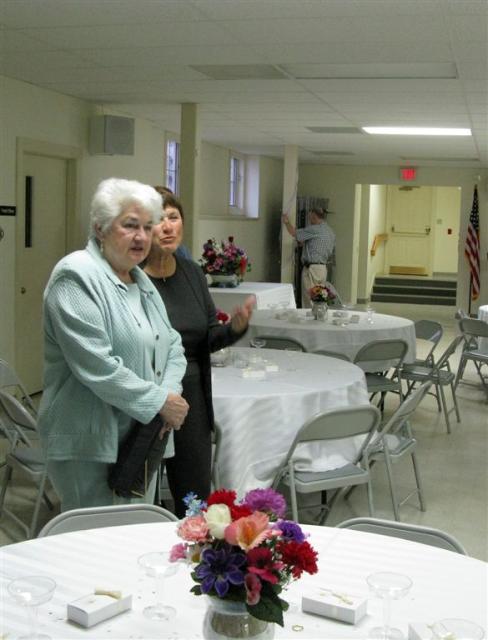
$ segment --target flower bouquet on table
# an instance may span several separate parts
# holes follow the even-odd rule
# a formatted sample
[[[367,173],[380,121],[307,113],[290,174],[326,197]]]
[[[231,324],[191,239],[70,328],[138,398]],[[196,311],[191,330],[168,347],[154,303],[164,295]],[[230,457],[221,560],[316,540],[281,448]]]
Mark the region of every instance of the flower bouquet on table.
[[[310,300],[315,303],[322,303],[326,304],[331,302],[335,298],[335,294],[327,286],[321,285],[316,285],[309,289]]]
[[[277,623],[283,626],[283,611],[288,610],[288,603],[280,597],[281,591],[305,572],[312,574],[317,572],[317,555],[298,524],[284,519],[286,504],[284,497],[272,489],[257,489],[248,492],[242,501],[236,501],[236,492],[223,489],[212,492],[205,503],[190,493],[185,499],[187,517],[178,524],[178,535],[185,541],[173,547],[172,554],[174,561],[185,558],[196,565],[191,575],[196,584],[191,590],[196,595],[206,594],[217,601],[229,601],[243,604],[247,613],[258,620]]]
[[[234,244],[234,236],[229,236],[228,241],[219,243],[213,238],[208,240],[203,247],[203,252],[200,262],[204,272],[210,275],[214,281],[218,283],[220,278],[225,285],[225,278],[229,279],[229,286],[236,286],[243,278],[245,273],[251,270],[251,265],[245,250]],[[230,283],[235,281],[235,285]]]

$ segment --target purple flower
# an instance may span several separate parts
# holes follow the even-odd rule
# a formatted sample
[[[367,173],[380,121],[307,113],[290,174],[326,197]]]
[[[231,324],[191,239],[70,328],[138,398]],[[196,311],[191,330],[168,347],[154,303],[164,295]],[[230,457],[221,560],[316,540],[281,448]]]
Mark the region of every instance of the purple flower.
[[[244,498],[243,504],[250,508],[253,511],[261,511],[273,514],[277,517],[283,517],[286,512],[286,502],[284,498],[280,493],[268,488],[269,489],[257,489],[249,491]]]
[[[282,534],[282,537],[286,540],[292,540],[298,542],[303,542],[307,537],[296,522],[284,520],[279,520],[276,524],[274,528],[280,530]]]
[[[194,571],[196,576],[201,582],[201,588],[202,592],[207,594],[214,589],[219,597],[224,598],[228,592],[230,585],[242,585],[244,582],[244,572],[239,568],[246,563],[246,555],[240,552],[235,552],[231,545],[225,544],[219,549],[208,548],[203,551],[201,555],[201,561]]]

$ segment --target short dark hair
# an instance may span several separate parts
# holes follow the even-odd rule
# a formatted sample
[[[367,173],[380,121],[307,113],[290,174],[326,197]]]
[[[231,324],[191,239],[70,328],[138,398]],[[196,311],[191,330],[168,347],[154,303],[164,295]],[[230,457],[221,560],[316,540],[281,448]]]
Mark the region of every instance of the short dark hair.
[[[156,185],[153,187],[161,196],[165,197],[167,195],[173,195],[174,192],[172,190],[165,186],[160,185]]]
[[[317,217],[323,220],[324,218],[325,220],[326,212],[322,208],[318,207],[315,207],[310,210],[310,213],[314,213]]]
[[[180,201],[172,194],[168,194],[163,197],[163,202],[162,206],[163,210],[169,207],[174,208],[178,210],[183,221],[184,221],[184,213],[182,205]]]

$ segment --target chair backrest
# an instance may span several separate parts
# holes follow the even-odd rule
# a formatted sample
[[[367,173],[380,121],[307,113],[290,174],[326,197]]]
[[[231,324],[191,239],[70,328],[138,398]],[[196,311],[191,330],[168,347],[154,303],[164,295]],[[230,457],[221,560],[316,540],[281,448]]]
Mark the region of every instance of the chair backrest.
[[[441,324],[439,322],[430,320],[417,320],[414,324],[416,338],[426,340],[433,342],[437,344],[441,338],[443,333],[443,329]]]
[[[13,391],[18,391],[22,404],[24,404],[35,417],[37,414],[37,410],[26,388],[12,367],[4,360],[0,358],[0,390],[9,389]]]
[[[429,527],[413,524],[366,517],[360,517],[347,520],[337,525],[338,528],[345,528],[387,536],[400,538],[467,555],[467,552],[458,540],[449,534],[441,530]]]
[[[406,341],[401,339],[387,339],[372,341],[363,346],[356,355],[353,362],[356,364],[362,362],[387,361],[394,361],[396,369],[400,367],[408,350],[408,345]]]
[[[375,433],[381,419],[381,412],[371,404],[366,406],[349,407],[332,411],[321,413],[308,420],[299,430],[288,452],[281,469],[285,469],[292,458],[296,448],[299,443],[314,441],[324,441],[341,439],[368,434],[363,443],[354,462],[360,461],[366,447]]]
[[[433,383],[429,381],[423,384],[412,392],[400,405],[387,421],[381,428],[377,438],[372,444],[374,446],[377,441],[389,433],[397,433],[401,428],[413,414]]]
[[[4,390],[0,390],[0,407],[3,413],[2,422],[9,430],[17,433],[18,437],[17,439],[22,441],[25,445],[31,446],[30,438],[23,431],[36,432],[37,429],[35,420],[31,413],[23,406],[19,400]]]
[[[37,536],[42,537],[75,531],[123,525],[149,523],[178,521],[177,517],[171,512],[156,505],[142,504],[124,504],[75,509],[61,513],[45,524]]]
[[[459,324],[462,334],[468,338],[488,338],[488,323],[482,320],[471,318],[462,318]]]
[[[265,341],[264,347],[271,349],[292,350],[306,352],[306,348],[299,341],[295,339],[290,337],[286,337],[266,335],[260,335],[255,338],[260,339]]]
[[[324,349],[318,349],[312,352],[316,354],[339,359],[349,362],[351,362],[350,358],[345,354],[333,351],[331,351]]]
[[[449,358],[453,355],[456,350],[458,346],[464,339],[462,335],[455,337],[448,346],[438,360],[434,368],[436,370],[443,368],[447,363],[448,365]]]

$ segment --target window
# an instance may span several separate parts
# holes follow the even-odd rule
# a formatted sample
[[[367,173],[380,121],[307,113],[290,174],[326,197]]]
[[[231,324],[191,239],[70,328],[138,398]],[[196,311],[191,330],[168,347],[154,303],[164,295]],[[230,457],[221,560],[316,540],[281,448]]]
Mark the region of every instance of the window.
[[[230,157],[230,169],[229,192],[229,205],[232,213],[243,213],[244,189],[244,160],[242,156],[232,153]]]
[[[175,194],[179,194],[179,160],[180,144],[174,140],[167,140],[166,157],[166,175],[165,186],[172,190]]]

